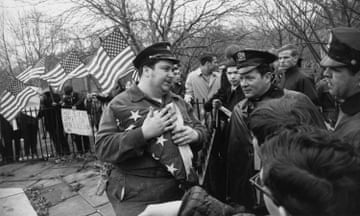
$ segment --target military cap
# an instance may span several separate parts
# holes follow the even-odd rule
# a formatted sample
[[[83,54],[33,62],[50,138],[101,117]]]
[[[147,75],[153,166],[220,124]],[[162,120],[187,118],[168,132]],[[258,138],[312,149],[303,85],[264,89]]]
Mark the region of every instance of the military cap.
[[[360,31],[354,28],[346,27],[338,27],[330,30],[330,34],[329,41],[327,47],[328,48],[327,55],[323,57],[320,63],[322,67],[328,67],[349,66],[353,66],[360,67]]]
[[[171,46],[169,42],[160,42],[151,45],[143,50],[137,55],[133,61],[134,66],[138,69],[140,69],[144,64],[145,63],[150,60],[169,60],[175,63],[179,63],[179,61],[172,52],[171,50]]]
[[[263,64],[270,64],[277,60],[277,56],[271,53],[266,51],[257,50],[253,50],[247,49],[249,50],[241,50],[237,52],[233,55],[233,58],[237,64],[237,65],[239,69],[239,73],[243,74],[249,72],[254,69]]]

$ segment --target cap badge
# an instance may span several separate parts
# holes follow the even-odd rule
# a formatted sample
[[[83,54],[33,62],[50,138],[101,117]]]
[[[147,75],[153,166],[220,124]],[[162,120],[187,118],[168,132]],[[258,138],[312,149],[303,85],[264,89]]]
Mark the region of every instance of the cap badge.
[[[239,52],[235,55],[237,55],[237,61],[243,61],[247,58],[245,58],[245,53],[240,51],[241,52]]]

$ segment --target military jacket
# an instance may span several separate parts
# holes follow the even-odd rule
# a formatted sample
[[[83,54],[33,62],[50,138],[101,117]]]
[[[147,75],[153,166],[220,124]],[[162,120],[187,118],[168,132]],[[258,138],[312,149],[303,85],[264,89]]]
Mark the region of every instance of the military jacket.
[[[104,112],[100,124],[98,133],[96,135],[96,150],[100,160],[112,163],[123,171],[132,174],[152,177],[170,174],[179,180],[187,179],[183,162],[177,146],[172,143],[170,132],[165,133],[158,137],[149,140],[145,140],[141,127],[145,118],[149,111],[149,106],[153,107],[155,111],[163,108],[168,104],[174,102],[181,111],[185,125],[189,125],[199,133],[199,141],[196,143],[192,143],[191,147],[196,150],[201,148],[202,144],[207,140],[208,134],[207,130],[195,117],[190,106],[180,97],[170,92],[163,97],[162,103],[156,101],[150,98],[136,86],[134,86],[115,97],[110,103]]]

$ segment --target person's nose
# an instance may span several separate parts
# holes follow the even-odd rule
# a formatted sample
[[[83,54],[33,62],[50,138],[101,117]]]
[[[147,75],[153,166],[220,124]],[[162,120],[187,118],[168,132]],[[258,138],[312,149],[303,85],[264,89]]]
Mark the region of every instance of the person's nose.
[[[326,68],[324,72],[324,77],[327,79],[331,79],[332,77],[332,70],[331,72],[330,68]]]
[[[248,83],[246,79],[241,79],[240,81],[240,85],[244,87],[245,87],[249,84]]]

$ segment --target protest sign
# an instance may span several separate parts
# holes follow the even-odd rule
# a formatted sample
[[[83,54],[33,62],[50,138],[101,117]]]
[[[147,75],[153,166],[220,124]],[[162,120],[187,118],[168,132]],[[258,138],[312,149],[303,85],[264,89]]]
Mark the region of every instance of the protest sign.
[[[88,136],[92,136],[92,130],[90,124],[88,115],[86,111],[81,110],[65,109],[61,109],[62,119],[64,130],[67,133],[82,135]]]

